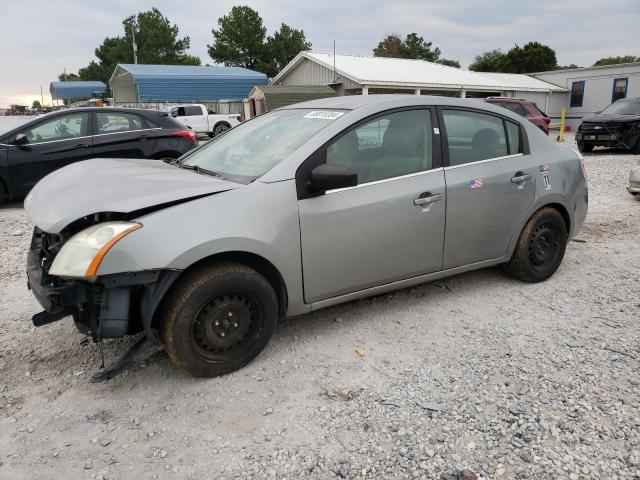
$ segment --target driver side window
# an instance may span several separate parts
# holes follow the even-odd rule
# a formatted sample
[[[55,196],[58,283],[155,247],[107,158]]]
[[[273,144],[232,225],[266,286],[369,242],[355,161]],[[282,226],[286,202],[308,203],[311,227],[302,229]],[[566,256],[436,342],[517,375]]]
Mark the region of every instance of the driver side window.
[[[358,174],[358,184],[366,183],[432,169],[432,150],[431,119],[429,110],[421,109],[396,112],[378,117],[349,131],[326,148],[326,162],[351,168]]]
[[[58,117],[40,124],[23,132],[31,143],[37,143],[62,140],[71,139],[88,135],[88,125],[89,113],[75,113]]]

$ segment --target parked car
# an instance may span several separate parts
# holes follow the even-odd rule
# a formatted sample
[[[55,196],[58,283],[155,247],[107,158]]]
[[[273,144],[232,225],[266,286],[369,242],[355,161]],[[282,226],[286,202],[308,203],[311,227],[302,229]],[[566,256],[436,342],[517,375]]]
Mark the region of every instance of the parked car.
[[[633,195],[636,199],[640,200],[640,164],[631,168],[629,175],[629,185],[627,188],[628,192]]]
[[[52,113],[39,117],[0,136],[0,202],[7,199],[24,197],[38,181],[53,171],[75,162],[97,157],[128,158],[176,159],[197,145],[195,135],[164,112],[151,110],[110,108],[74,108]]]
[[[173,106],[170,111],[170,115],[199,134],[206,134],[212,138],[225,132],[241,122],[241,114],[216,114],[207,110],[206,106],[201,104],[185,104]]]
[[[230,373],[252,360],[265,347],[280,317],[290,316],[480,268],[502,264],[509,274],[528,283],[546,280],[560,267],[568,241],[579,231],[587,212],[587,187],[580,153],[554,143],[530,122],[505,109],[481,101],[412,95],[374,95],[327,98],[276,109],[246,122],[182,157],[177,165],[135,160],[122,169],[122,160],[98,158],[56,171],[35,186],[25,201],[26,213],[36,226],[28,256],[28,283],[44,311],[34,316],[34,325],[43,325],[72,314],[78,329],[97,340],[145,331],[150,345],[157,343],[156,330],[173,364],[191,374],[208,377]]]
[[[635,154],[640,154],[640,97],[630,99],[620,99],[611,104],[598,114],[593,116],[584,118],[576,133],[576,141],[580,152],[590,152],[597,146],[625,149]]]
[[[526,118],[540,128],[547,136],[549,133],[550,118],[536,106],[536,104],[527,100],[513,97],[486,97],[484,101],[503,107],[525,118]]]

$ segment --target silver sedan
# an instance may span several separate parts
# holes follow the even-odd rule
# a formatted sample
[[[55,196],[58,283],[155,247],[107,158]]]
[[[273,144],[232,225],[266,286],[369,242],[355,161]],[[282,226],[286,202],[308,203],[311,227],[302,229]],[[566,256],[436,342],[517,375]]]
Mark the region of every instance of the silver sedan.
[[[147,160],[99,159],[82,162],[56,171],[37,184],[25,201],[26,211],[36,227],[28,258],[29,287],[45,310],[33,316],[34,324],[43,325],[71,315],[80,331],[97,341],[145,331],[147,339],[102,376],[108,378],[147,350],[163,347],[176,366],[197,376],[216,376],[234,371],[257,357],[274,331],[278,319],[484,267],[502,265],[507,273],[524,282],[543,282],[559,268],[568,242],[579,230],[587,213],[587,187],[581,154],[553,142],[533,124],[500,107],[474,100],[408,95],[373,95],[331,98],[294,105],[254,118],[182,157],[176,165]]]

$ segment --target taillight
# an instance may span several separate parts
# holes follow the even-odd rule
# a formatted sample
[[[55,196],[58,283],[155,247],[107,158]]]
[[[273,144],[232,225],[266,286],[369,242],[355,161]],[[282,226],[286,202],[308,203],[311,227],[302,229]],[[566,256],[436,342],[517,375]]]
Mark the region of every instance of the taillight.
[[[185,138],[196,144],[197,140],[196,134],[191,131],[185,130],[175,130],[170,133],[171,136],[177,136]]]
[[[550,124],[551,119],[547,117],[544,117],[543,119],[546,124]]]

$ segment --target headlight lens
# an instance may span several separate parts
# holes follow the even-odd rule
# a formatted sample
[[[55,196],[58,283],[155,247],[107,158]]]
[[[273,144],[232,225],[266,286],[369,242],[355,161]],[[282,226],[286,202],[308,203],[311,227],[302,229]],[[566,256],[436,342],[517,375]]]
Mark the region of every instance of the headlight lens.
[[[50,275],[65,277],[79,277],[83,278],[95,276],[98,268],[104,256],[120,239],[143,226],[139,223],[124,221],[115,221],[96,224],[81,231],[72,236],[63,246],[55,258],[49,271]]]

